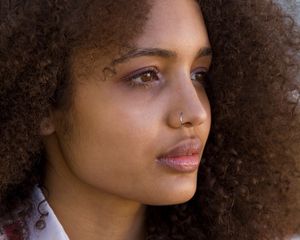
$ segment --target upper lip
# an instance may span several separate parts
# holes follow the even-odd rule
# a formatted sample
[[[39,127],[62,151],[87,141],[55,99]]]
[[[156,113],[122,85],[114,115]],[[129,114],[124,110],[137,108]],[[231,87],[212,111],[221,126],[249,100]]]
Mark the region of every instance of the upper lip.
[[[172,157],[187,156],[195,154],[199,154],[201,150],[201,142],[199,138],[190,138],[183,140],[178,143],[174,146],[170,148],[167,152],[159,156],[159,158],[168,157]]]

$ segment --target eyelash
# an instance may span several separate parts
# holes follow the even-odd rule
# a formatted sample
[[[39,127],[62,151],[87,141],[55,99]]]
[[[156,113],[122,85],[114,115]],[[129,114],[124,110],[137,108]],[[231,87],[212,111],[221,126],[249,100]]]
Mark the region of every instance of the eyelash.
[[[137,71],[131,74],[130,76],[126,77],[126,81],[127,81],[129,86],[135,88],[133,87],[138,87],[149,88],[158,83],[154,83],[161,79],[161,76],[158,69],[155,67],[151,67],[149,68],[145,68]],[[191,74],[201,74],[202,76],[200,80],[197,80],[197,82],[201,84],[204,88],[206,88],[207,82],[208,72],[202,68],[197,71],[195,71]],[[151,81],[151,83],[138,83],[134,81],[134,80],[146,75],[147,74],[152,74],[152,79],[154,75],[156,79],[157,80]],[[192,77],[191,78],[193,81]]]
[[[131,76],[126,77],[126,81],[127,81],[129,86],[134,88],[135,87],[140,87],[147,88],[151,87],[155,84],[154,81],[151,81],[151,83],[137,83],[137,82],[133,80],[135,80],[143,76],[146,76],[146,74],[151,74],[152,80],[154,75],[155,77],[156,75],[156,81],[160,79],[161,79],[161,77],[157,68],[155,67],[148,67],[150,68],[146,68],[138,70],[130,75]]]

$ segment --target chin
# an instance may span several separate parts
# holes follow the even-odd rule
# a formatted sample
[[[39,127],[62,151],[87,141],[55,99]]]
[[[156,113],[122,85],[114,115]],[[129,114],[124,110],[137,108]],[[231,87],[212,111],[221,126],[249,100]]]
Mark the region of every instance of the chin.
[[[149,205],[170,205],[181,204],[186,202],[190,200],[195,195],[196,189],[196,185],[191,185],[191,186],[184,188],[179,189],[177,188],[169,189],[163,192],[163,191],[160,192],[156,194],[157,195],[153,197],[152,201],[147,203]]]
[[[173,196],[173,198],[168,201],[165,205],[170,205],[181,204],[186,202],[192,199],[192,198],[195,194],[195,191],[187,193],[186,193],[179,196]]]

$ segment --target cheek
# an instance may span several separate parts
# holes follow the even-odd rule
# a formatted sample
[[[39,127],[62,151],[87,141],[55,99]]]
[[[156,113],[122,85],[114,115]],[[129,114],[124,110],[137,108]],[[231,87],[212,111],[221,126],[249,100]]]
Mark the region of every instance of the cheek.
[[[126,186],[132,187],[145,179],[145,174],[153,165],[155,155],[152,146],[155,137],[158,131],[157,117],[141,112],[141,109],[130,108],[120,105],[104,103],[91,105],[94,107],[87,107],[79,104],[73,118],[73,125],[76,126],[71,133],[70,141],[67,144],[67,148],[63,146],[65,153],[65,157],[71,170],[79,179],[100,189],[117,192],[126,191]]]

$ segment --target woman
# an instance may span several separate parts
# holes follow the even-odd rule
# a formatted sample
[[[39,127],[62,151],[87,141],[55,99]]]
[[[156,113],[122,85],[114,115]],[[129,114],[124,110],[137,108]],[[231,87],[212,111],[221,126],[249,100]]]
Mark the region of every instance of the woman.
[[[294,231],[291,224],[292,216],[288,214],[289,194],[289,183],[296,168],[292,144],[300,141],[296,115],[299,99],[295,94],[287,98],[286,93],[298,93],[298,87],[295,81],[297,72],[297,59],[295,54],[299,48],[299,30],[272,1],[222,1],[212,0],[192,1],[172,0],[56,1],[33,0],[29,1],[1,1],[0,72],[1,141],[0,146],[2,239],[168,239],[281,239]]]

